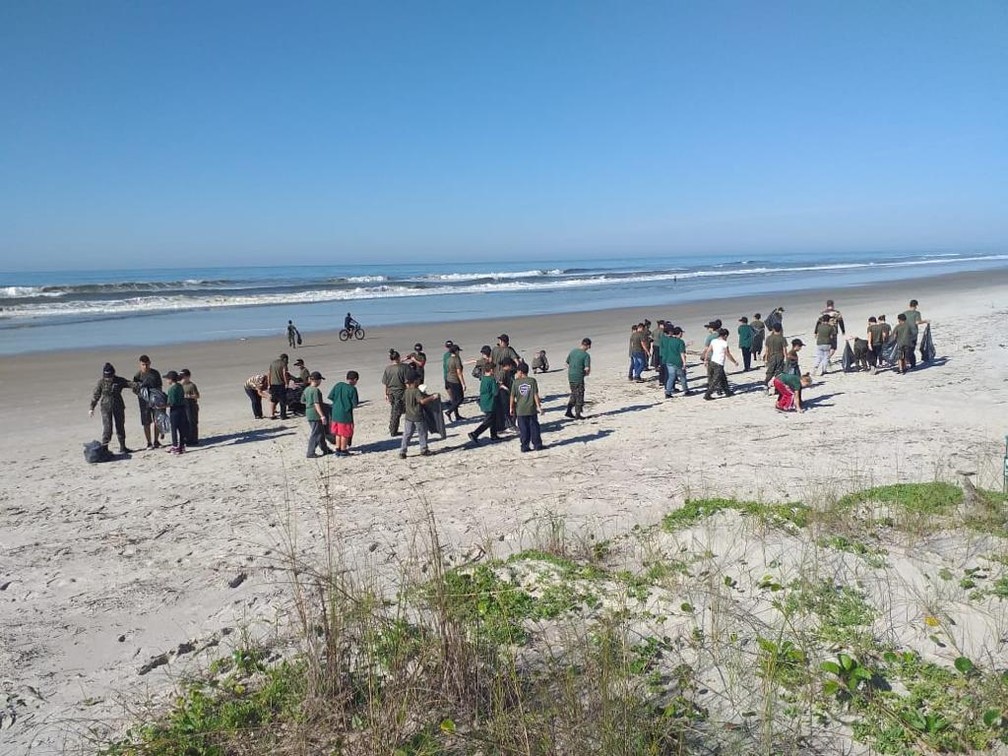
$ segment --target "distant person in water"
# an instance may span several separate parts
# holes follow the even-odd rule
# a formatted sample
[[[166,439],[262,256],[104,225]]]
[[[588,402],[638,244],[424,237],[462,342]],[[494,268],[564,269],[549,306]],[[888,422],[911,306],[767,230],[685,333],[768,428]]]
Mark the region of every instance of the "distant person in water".
[[[298,345],[302,343],[302,338],[299,331],[290,319],[287,326],[287,335],[289,346],[294,349],[296,349]]]
[[[130,452],[126,445],[125,418],[125,405],[122,396],[123,389],[136,387],[136,384],[116,374],[114,367],[111,363],[105,363],[103,367],[102,376],[95,387],[90,405],[89,416],[93,417],[95,408],[99,405],[103,428],[101,443],[107,448],[112,436],[114,425],[119,447],[119,453],[124,455]]]

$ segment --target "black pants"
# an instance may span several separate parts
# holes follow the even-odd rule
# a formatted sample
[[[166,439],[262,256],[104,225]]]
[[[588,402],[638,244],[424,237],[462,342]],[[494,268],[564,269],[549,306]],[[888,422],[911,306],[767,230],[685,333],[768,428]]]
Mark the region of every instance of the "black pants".
[[[581,382],[570,382],[570,397],[568,405],[568,412],[573,409],[576,417],[582,415],[585,395],[585,385],[583,381]]]
[[[107,446],[111,439],[114,425],[117,437],[121,446],[125,446],[125,408],[123,403],[119,402],[118,404],[100,405],[100,409],[103,427],[102,440],[102,444]]]
[[[763,350],[764,336],[762,331],[757,331],[753,336],[751,348],[751,353],[758,359]]]
[[[447,416],[457,412],[459,407],[464,402],[464,396],[461,384],[448,382],[446,386],[449,396],[449,402],[444,411]]]
[[[912,369],[916,367],[916,354],[915,352],[917,344],[917,339],[915,336],[913,343],[909,347],[906,354],[906,359],[910,368]]]
[[[194,399],[186,399],[185,402],[188,430],[186,441],[187,444],[198,445],[199,439],[198,424],[199,426],[199,407],[198,400]]]
[[[480,424],[470,435],[475,438],[481,435],[484,431],[489,430],[491,439],[498,439],[498,434],[496,426],[497,416],[496,409],[489,412],[485,412],[483,421]]]
[[[272,403],[279,407],[280,419],[287,420],[287,391],[285,385],[275,385],[271,384],[269,388]]]
[[[262,419],[263,417],[262,398],[258,391],[249,387],[245,387],[245,393],[249,398],[251,403],[254,419]]]
[[[742,354],[744,370],[746,371],[750,370],[751,366],[752,350],[748,347],[739,347]]]
[[[521,451],[528,451],[531,447],[537,449],[541,449],[543,445],[542,443],[540,425],[537,415],[522,415],[517,417],[517,422],[521,446]]]
[[[389,391],[390,403],[390,418],[389,429],[390,435],[398,435],[400,428],[400,422],[405,410],[404,403],[404,392],[398,391]]]
[[[188,425],[186,412],[186,408],[181,405],[176,405],[168,407],[171,431],[172,443],[172,447],[184,448],[188,432]]]
[[[727,396],[731,396],[733,392],[730,389],[725,371],[723,366],[711,361],[708,364],[708,386],[705,394],[705,398],[710,398],[712,394],[718,391],[722,392]]]

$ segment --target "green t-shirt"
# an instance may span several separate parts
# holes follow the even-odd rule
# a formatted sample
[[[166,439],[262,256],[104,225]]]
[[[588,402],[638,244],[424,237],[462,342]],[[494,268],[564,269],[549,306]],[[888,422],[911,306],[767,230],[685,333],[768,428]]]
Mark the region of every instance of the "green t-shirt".
[[[176,406],[182,406],[184,403],[184,389],[180,383],[174,383],[166,390],[167,402],[167,406],[171,407]]]
[[[481,379],[480,386],[479,405],[481,410],[485,413],[494,411],[496,401],[498,394],[498,384],[495,378],[491,375],[484,375]]]
[[[785,372],[776,376],[780,381],[795,391],[800,391],[801,387],[801,380],[800,376],[790,373]]]
[[[404,398],[404,417],[413,422],[421,422],[423,419],[423,413],[421,401],[426,395],[417,387],[409,387],[405,389]]]
[[[828,323],[819,323],[815,328],[817,346],[827,346],[831,345],[832,341],[836,334],[836,328]]]
[[[344,382],[338,382],[330,391],[328,398],[332,405],[331,414],[332,421],[347,424],[354,424],[353,410],[358,405],[358,393],[356,387]]]
[[[740,324],[738,328],[739,346],[741,348],[747,349],[751,347],[754,331],[751,325],[745,324]]]
[[[512,396],[514,398],[515,412],[516,416],[529,416],[537,414],[537,408],[535,399],[538,395],[538,387],[536,379],[530,376],[516,378],[511,388]]]
[[[280,385],[285,385],[287,380],[287,363],[283,360],[279,358],[270,363],[268,374],[269,374],[269,381],[271,386]]]
[[[660,342],[660,352],[663,363],[669,365],[673,365],[679,367],[683,367],[683,358],[686,348],[684,340],[676,336],[669,336],[663,335]]]
[[[776,333],[773,332],[767,337],[765,346],[770,359],[783,358],[785,349],[787,345],[784,337]]]
[[[188,400],[198,400],[199,396],[199,392],[196,384],[191,381],[182,384],[185,398]]]
[[[893,328],[892,335],[900,346],[909,347],[913,346],[916,339],[916,334],[910,328],[909,323],[899,323]]]
[[[646,337],[642,332],[635,332],[630,338],[630,355],[646,353],[644,345]]]
[[[568,367],[568,377],[570,383],[582,383],[591,364],[590,356],[587,350],[580,348],[574,348],[569,354],[566,360]]]
[[[462,360],[456,355],[451,355],[446,366],[446,383],[461,384],[459,373],[462,369]]]
[[[877,348],[881,347],[884,341],[883,330],[880,324],[873,324],[868,326],[868,332],[870,336],[872,344],[872,348]]]
[[[907,324],[914,339],[916,339],[918,332],[918,324],[923,319],[921,313],[915,309],[909,309],[903,313],[906,317]]]
[[[310,421],[322,421],[324,418],[319,415],[315,408],[315,403],[322,404],[322,397],[320,389],[310,385],[302,391],[301,400],[306,407],[305,414],[306,420]]]
[[[449,361],[452,355],[452,351],[446,351],[443,355],[442,362],[443,360],[443,374],[445,382],[447,382],[448,378],[449,371],[448,366]]]
[[[401,363],[392,363],[387,366],[383,372],[382,383],[392,392],[402,392],[405,388],[405,379],[407,366]]]

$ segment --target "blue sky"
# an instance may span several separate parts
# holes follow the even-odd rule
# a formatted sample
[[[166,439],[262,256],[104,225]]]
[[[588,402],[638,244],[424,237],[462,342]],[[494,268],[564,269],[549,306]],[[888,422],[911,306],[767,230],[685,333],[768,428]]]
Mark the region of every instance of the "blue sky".
[[[305,263],[558,257],[726,252],[913,250],[1005,250],[1008,242],[1008,2],[519,2],[515,3],[383,2],[37,2],[0,6],[0,254],[7,269],[253,264],[295,259]]]

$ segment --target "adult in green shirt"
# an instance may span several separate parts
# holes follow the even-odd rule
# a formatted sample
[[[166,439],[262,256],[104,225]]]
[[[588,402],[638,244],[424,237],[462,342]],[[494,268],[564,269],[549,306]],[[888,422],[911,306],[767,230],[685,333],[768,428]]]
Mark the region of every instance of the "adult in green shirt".
[[[540,451],[543,447],[540,426],[537,415],[542,412],[542,406],[536,379],[528,375],[530,369],[526,363],[520,361],[516,368],[516,377],[512,385],[510,401],[510,415],[516,418],[521,446],[521,452],[528,452],[533,448]]]
[[[400,421],[404,412],[404,395],[406,387],[407,367],[401,363],[401,355],[393,348],[389,353],[390,364],[386,366],[381,381],[385,388],[385,397],[390,406],[390,417],[389,430],[390,436],[400,435]]]
[[[484,419],[478,427],[468,434],[470,441],[475,445],[479,443],[478,438],[486,430],[490,430],[490,437],[493,441],[498,439],[496,420],[496,412],[499,384],[494,375],[494,367],[488,359],[483,366],[483,375],[480,382],[479,403],[480,410],[484,413]]]
[[[749,371],[751,368],[752,347],[754,335],[754,331],[746,316],[742,316],[739,320],[739,325],[737,330],[738,336],[738,343],[743,359],[743,363],[744,371]]]
[[[766,326],[762,319],[760,313],[755,313],[750,323],[753,330],[753,337],[751,347],[751,352],[754,357],[759,359],[762,353],[766,334]]]
[[[330,391],[328,398],[331,403],[331,429],[336,438],[337,443],[336,456],[350,456],[349,448],[352,443],[354,428],[354,410],[360,401],[356,387],[359,377],[357,371],[351,370],[346,373],[346,381],[337,383]]]
[[[908,370],[908,363],[911,370],[915,365],[915,359],[914,352],[916,344],[916,339],[905,313],[900,313],[897,317],[897,325],[893,328],[892,335],[896,341],[899,370],[900,374],[905,374]]]
[[[631,380],[638,382],[643,382],[642,373],[647,366],[647,362],[650,346],[649,342],[646,335],[646,327],[644,323],[639,323],[630,338],[629,349],[632,367]]]
[[[453,340],[446,340],[444,344],[445,351],[442,356],[444,385],[446,390],[448,389],[448,363],[451,357],[451,348],[453,345]]]
[[[452,344],[449,349],[449,359],[446,366],[445,384],[447,388],[449,399],[448,404],[444,411],[446,417],[451,421],[453,413],[455,422],[463,419],[459,413],[458,409],[464,400],[465,384],[463,365],[459,353],[462,349],[458,345]]]
[[[835,349],[837,328],[831,324],[828,316],[822,315],[816,325],[815,331],[816,339],[816,360],[812,371],[818,371],[821,376],[825,375],[828,371],[830,355]]]
[[[665,398],[671,398],[675,390],[677,382],[681,381],[683,394],[687,396],[691,393],[688,388],[686,369],[686,344],[682,337],[683,332],[681,327],[673,326],[662,336],[660,349],[666,369]]]
[[[564,417],[575,419],[583,419],[583,410],[585,394],[585,377],[590,374],[591,366],[589,351],[592,345],[591,339],[586,337],[581,340],[580,345],[570,352],[566,360],[570,392],[569,402]]]
[[[305,416],[310,428],[306,457],[310,459],[316,457],[316,448],[320,448],[323,456],[334,453],[327,445],[325,435],[325,410],[319,384],[325,378],[317,371],[310,373],[308,386],[304,389],[301,395],[301,401],[305,406]]]
[[[770,391],[774,390],[772,382],[776,375],[784,370],[787,350],[787,343],[782,333],[782,325],[778,323],[773,323],[770,328],[770,333],[766,338],[764,359],[766,366],[766,375],[765,380]]]
[[[924,320],[918,309],[918,301],[912,298],[909,303],[909,309],[902,313],[905,317],[913,342],[913,347],[907,357],[910,369],[916,368],[916,358],[915,351],[919,334],[919,326],[929,324],[929,320]]]
[[[287,385],[291,378],[288,369],[288,357],[287,353],[281,353],[277,359],[271,362],[268,370],[271,411],[271,419],[277,419],[277,408],[279,404],[280,420],[287,420]]]

